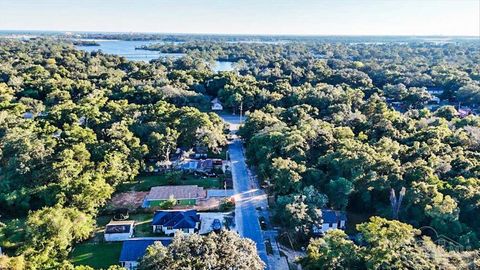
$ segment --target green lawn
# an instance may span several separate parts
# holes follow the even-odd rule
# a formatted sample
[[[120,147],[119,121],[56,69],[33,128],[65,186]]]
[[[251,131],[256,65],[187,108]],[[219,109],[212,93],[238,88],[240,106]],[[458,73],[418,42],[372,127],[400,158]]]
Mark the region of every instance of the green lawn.
[[[153,217],[153,213],[151,214],[138,214],[130,215],[129,219],[134,220],[136,221],[135,232],[134,236],[137,237],[147,237],[158,236],[158,235],[153,233],[152,229],[152,225],[151,225]]]
[[[109,266],[118,264],[118,260],[120,255],[122,244],[120,241],[115,243],[83,243],[76,246],[70,255],[70,261],[75,265],[87,265],[92,267],[96,269],[103,268],[108,268]]]
[[[201,187],[208,188],[222,188],[222,185],[220,179],[215,177],[213,178],[207,177],[205,178],[188,174],[177,179],[170,177],[168,173],[166,174],[147,176],[143,176],[137,177],[136,181],[121,184],[117,190],[122,192],[131,190],[136,191],[149,191],[151,187],[157,186],[168,185],[197,185]]]

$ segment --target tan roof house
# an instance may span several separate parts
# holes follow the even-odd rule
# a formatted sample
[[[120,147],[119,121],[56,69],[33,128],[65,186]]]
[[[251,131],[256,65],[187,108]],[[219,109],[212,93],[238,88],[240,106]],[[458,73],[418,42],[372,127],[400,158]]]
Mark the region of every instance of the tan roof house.
[[[145,198],[143,205],[144,208],[159,206],[164,202],[172,198],[177,200],[177,205],[196,205],[198,199],[206,198],[207,193],[203,188],[196,185],[184,185],[180,186],[162,186],[152,187],[149,193]]]

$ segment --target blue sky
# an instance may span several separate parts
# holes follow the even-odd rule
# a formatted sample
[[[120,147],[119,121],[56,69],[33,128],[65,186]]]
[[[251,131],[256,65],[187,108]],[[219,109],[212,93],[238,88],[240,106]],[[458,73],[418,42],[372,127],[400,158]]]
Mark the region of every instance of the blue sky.
[[[240,34],[288,34],[311,35],[461,35],[480,36],[480,0],[302,0],[85,0],[0,0],[0,30],[51,30],[74,31],[150,32],[173,33],[217,33]]]

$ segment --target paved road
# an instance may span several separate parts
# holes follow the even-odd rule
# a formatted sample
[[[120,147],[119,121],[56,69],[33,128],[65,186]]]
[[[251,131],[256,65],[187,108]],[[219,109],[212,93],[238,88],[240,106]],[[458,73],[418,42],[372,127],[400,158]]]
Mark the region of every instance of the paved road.
[[[267,265],[267,269],[272,269],[268,264],[269,260],[267,254],[262,231],[259,222],[259,217],[256,208],[267,206],[266,194],[254,186],[258,186],[251,179],[248,172],[243,152],[241,140],[236,137],[229,145],[229,154],[231,162],[233,183],[235,194],[235,200],[236,204],[235,211],[235,218],[236,228],[240,235],[252,239],[256,244],[258,253],[260,257]],[[237,131],[239,124],[238,116],[226,116],[222,115],[223,120],[230,124],[230,128],[233,134]]]
[[[235,197],[236,201],[235,216],[237,230],[241,236],[249,238],[256,242],[258,253],[264,262],[268,262],[266,250],[261,228],[259,222],[258,216],[256,208],[263,205],[266,198],[265,194],[260,190],[254,189],[249,177],[242,150],[240,139],[235,139],[229,146],[229,152],[232,165],[232,173],[234,189],[236,194]]]

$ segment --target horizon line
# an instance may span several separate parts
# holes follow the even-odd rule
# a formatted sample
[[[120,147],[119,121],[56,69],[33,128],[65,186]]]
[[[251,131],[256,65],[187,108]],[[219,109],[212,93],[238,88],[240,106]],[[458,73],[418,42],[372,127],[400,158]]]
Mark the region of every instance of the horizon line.
[[[477,35],[462,35],[440,34],[424,34],[420,35],[416,34],[289,34],[285,33],[279,34],[257,33],[223,33],[219,32],[213,33],[178,32],[166,32],[144,31],[106,31],[84,30],[37,30],[11,29],[0,29],[0,32],[4,31],[15,32],[42,32],[71,33],[93,33],[116,34],[148,34],[171,35],[197,35],[201,36],[203,35],[226,36],[253,36],[288,37],[453,37],[474,38],[478,38],[480,41],[480,33]]]

